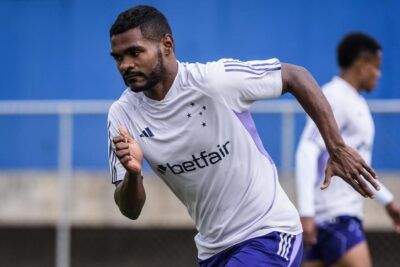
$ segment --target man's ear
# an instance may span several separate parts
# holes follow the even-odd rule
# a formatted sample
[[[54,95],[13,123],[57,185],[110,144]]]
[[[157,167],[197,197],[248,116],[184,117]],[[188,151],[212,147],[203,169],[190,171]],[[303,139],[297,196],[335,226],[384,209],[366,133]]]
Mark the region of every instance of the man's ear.
[[[174,43],[173,38],[171,34],[167,34],[163,37],[162,41],[162,45],[164,54],[167,56],[171,54],[174,50]]]
[[[365,60],[361,58],[356,58],[358,59],[355,59],[351,66],[352,69],[356,71],[356,72],[360,74],[364,68],[365,64]]]

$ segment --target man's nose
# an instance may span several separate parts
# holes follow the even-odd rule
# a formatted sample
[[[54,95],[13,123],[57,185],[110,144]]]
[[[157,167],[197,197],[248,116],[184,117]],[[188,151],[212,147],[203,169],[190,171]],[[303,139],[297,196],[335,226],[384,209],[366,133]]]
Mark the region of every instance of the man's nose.
[[[133,60],[131,58],[127,57],[125,57],[122,61],[120,65],[120,70],[123,74],[124,72],[125,74],[126,70],[130,69],[134,69],[135,68],[135,64]]]

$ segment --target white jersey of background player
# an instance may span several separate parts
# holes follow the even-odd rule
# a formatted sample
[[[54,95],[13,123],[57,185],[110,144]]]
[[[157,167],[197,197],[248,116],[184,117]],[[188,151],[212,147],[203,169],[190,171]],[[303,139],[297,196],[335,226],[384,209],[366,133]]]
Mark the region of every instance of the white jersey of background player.
[[[157,175],[161,177],[187,208],[199,232],[195,239],[198,248],[200,260],[212,259],[200,262],[201,266],[229,265],[240,257],[246,257],[245,262],[274,264],[280,266],[298,266],[301,256],[301,227],[296,210],[280,187],[274,165],[262,145],[248,110],[255,100],[277,97],[286,92],[293,93],[307,111],[317,122],[334,158],[346,158],[328,167],[333,174],[343,175],[345,170],[349,168],[371,175],[376,175],[358,155],[345,145],[336,126],[329,106],[311,75],[302,68],[287,64],[282,64],[276,59],[244,62],[228,59],[202,64],[187,64],[177,62],[174,52],[174,43],[169,26],[164,16],[155,8],[147,6],[138,6],[120,14],[110,30],[111,44],[111,53],[129,89],[111,106],[109,114],[109,154],[112,178],[116,185],[115,200],[122,213],[132,219],[137,219],[145,202],[145,192],[141,177],[143,154]],[[261,237],[260,242],[267,242],[262,251],[251,246],[234,247],[239,243]],[[365,196],[373,195],[366,184],[359,180],[361,184],[356,189]],[[229,256],[215,257],[217,252],[225,253],[229,249]],[[245,247],[246,253],[240,252]]]
[[[325,221],[344,214],[362,218],[363,210],[362,206],[363,202],[363,198],[358,194],[346,183],[340,179],[334,179],[329,187],[324,190],[320,190],[320,185],[324,179],[324,175],[328,154],[321,136],[315,124],[308,117],[306,125],[300,140],[297,152],[297,181],[299,210],[301,215],[306,216],[314,216],[317,222]],[[368,106],[365,99],[347,82],[339,77],[334,77],[331,81],[322,87],[323,91],[331,106],[337,123],[344,141],[350,146],[357,150],[367,163],[371,164],[372,153],[374,134],[374,123]],[[380,183],[381,191],[374,190],[378,200],[385,204],[387,204],[393,200],[393,195]]]

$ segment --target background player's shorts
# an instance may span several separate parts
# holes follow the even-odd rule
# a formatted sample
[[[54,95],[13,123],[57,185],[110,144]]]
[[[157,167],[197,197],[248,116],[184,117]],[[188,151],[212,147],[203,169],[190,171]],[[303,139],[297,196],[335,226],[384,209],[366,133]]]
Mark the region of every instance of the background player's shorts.
[[[323,261],[330,266],[334,264],[354,246],[366,240],[361,221],[357,218],[352,216],[339,216],[334,219],[318,224],[318,230],[317,243],[310,248],[306,248],[304,251],[304,260],[307,261]]]
[[[302,234],[294,235],[277,232],[273,232],[264,236],[253,238],[240,243],[220,252],[208,259],[204,260],[199,260],[199,265],[202,267],[251,267],[286,266],[296,267],[300,266],[302,254]]]

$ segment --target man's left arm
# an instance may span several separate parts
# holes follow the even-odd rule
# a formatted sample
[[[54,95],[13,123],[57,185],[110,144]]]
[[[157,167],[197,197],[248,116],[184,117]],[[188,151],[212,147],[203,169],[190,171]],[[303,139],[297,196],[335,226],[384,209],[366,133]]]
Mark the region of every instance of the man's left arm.
[[[384,206],[388,214],[392,220],[394,225],[395,231],[400,234],[400,205],[398,202],[392,201]]]
[[[325,173],[325,179],[321,189],[325,189],[329,186],[332,176],[339,176],[348,183],[358,192],[363,196],[373,198],[374,194],[370,189],[365,181],[366,180],[375,188],[379,191],[379,185],[375,182],[376,172],[370,167],[366,163],[356,151],[345,144],[339,132],[331,107],[313,77],[305,68],[289,64],[282,64],[282,94],[288,92],[294,95],[307,113],[315,123],[320,132],[330,156]]]
[[[375,193],[376,197],[376,200],[384,206],[387,213],[391,219],[394,225],[394,228],[397,233],[400,233],[400,204],[394,200],[394,196],[393,195],[383,184],[378,181],[377,182],[381,189],[379,191],[375,191],[375,189],[370,186],[371,190]]]

